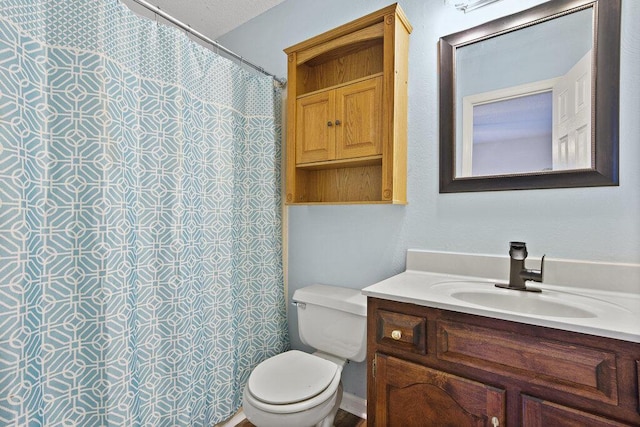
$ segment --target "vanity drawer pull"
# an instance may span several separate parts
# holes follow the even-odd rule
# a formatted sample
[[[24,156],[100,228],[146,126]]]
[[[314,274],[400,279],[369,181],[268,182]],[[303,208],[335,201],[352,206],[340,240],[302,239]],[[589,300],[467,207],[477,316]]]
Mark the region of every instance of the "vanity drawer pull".
[[[402,313],[392,312],[384,310],[376,310],[376,332],[377,342],[383,344],[390,346],[394,349],[399,350],[408,351],[419,354],[426,354],[426,318]]]

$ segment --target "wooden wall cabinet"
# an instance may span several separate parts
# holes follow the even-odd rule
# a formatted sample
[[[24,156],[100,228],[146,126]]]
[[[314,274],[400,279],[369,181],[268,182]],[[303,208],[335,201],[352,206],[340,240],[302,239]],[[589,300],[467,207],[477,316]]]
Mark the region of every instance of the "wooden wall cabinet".
[[[407,89],[408,67],[408,38],[412,28],[399,6],[395,4],[286,49],[288,60],[286,177],[286,204],[373,203],[406,203]]]
[[[640,344],[577,333],[379,299],[369,297],[368,305],[368,426],[482,426],[569,427],[640,426]]]

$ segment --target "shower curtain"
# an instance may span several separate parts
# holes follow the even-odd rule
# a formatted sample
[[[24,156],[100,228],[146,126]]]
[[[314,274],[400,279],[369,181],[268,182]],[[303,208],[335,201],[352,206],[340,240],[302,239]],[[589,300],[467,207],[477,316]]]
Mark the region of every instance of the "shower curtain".
[[[280,93],[270,77],[259,77],[189,39],[183,32],[137,16],[115,0],[0,0],[0,426],[210,426],[233,414],[241,403],[242,389],[252,368],[264,359],[285,350],[288,345],[283,288],[280,194]]]

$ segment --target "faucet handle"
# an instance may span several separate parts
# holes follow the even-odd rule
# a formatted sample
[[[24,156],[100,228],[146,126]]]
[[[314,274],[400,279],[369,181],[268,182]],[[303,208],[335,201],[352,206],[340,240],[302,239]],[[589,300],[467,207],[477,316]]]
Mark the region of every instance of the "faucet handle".
[[[540,270],[530,269],[524,269],[519,273],[520,277],[524,280],[529,280],[538,282],[542,282],[543,280],[544,259],[546,255],[542,255]]]

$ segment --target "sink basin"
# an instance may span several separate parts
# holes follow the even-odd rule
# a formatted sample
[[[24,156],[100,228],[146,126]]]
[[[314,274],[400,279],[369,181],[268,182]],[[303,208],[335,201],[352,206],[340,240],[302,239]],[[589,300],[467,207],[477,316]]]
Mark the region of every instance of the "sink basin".
[[[527,315],[562,318],[595,318],[605,313],[629,311],[622,307],[599,299],[567,292],[544,290],[540,293],[536,293],[496,288],[493,283],[481,282],[452,281],[439,283],[432,286],[431,290],[445,295],[451,298],[469,305]]]
[[[463,291],[450,293],[450,297],[472,304],[503,310],[511,311],[524,314],[530,314],[542,316],[562,317],[571,318],[587,318],[598,317],[595,313],[576,306],[560,302],[543,294],[536,294],[524,292],[508,290],[512,294],[505,294],[496,289],[499,292],[483,291]]]

